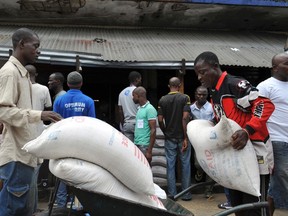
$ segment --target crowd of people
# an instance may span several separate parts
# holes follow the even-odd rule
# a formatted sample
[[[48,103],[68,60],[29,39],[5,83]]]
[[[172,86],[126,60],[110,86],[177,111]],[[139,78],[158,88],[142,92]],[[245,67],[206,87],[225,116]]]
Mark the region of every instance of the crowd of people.
[[[286,196],[288,192],[288,102],[285,89],[288,89],[288,53],[276,54],[272,59],[272,66],[271,77],[255,86],[251,85],[249,81],[241,77],[232,76],[226,71],[221,70],[220,63],[216,54],[207,51],[198,55],[194,62],[194,71],[201,84],[195,91],[195,102],[191,103],[190,96],[180,92],[181,80],[177,77],[171,77],[168,84],[169,92],[160,98],[157,109],[150,103],[147,97],[147,90],[142,86],[142,76],[138,71],[132,71],[129,75],[129,81],[130,85],[120,92],[118,100],[120,127],[121,132],[137,146],[145,156],[151,166],[152,152],[156,137],[157,123],[164,135],[165,142],[164,147],[167,164],[167,194],[172,200],[177,193],[176,180],[176,162],[178,158],[181,164],[181,189],[185,190],[191,186],[191,154],[197,154],[193,149],[186,133],[188,122],[197,119],[203,119],[208,120],[216,124],[223,115],[239,124],[242,129],[235,131],[231,138],[231,145],[237,152],[244,148],[249,138],[252,142],[258,160],[261,185],[261,197],[254,196],[237,190],[225,188],[228,203],[225,208],[267,200],[270,208],[264,209],[266,215],[273,216],[275,209],[288,209],[288,200]],[[40,42],[38,35],[30,29],[20,28],[12,35],[13,54],[0,70],[0,200],[0,215],[30,216],[37,211],[37,179],[40,166],[43,161],[22,150],[23,145],[41,134],[45,127],[44,122],[56,122],[72,116],[88,116],[96,118],[96,111],[93,99],[82,93],[83,78],[81,73],[74,71],[68,74],[67,79],[68,92],[64,90],[63,85],[65,78],[62,73],[54,73],[49,76],[48,87],[36,83],[37,69],[32,65],[40,54],[39,50]],[[67,201],[67,195],[66,186],[62,181],[57,196],[57,205],[65,208]],[[250,209],[236,212],[237,216],[250,216],[263,214],[263,209]],[[206,181],[212,182],[205,192],[207,198],[211,197],[214,181],[207,176]],[[194,155],[198,176],[205,174]],[[180,198],[187,201],[192,199],[192,194],[190,190]],[[54,96],[52,102],[49,90],[53,92]]]

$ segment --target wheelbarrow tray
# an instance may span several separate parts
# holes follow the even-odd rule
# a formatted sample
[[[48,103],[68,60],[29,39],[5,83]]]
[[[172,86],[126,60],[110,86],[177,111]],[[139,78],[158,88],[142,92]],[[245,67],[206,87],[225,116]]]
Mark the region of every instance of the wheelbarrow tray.
[[[126,216],[195,216],[191,212],[176,202],[170,199],[161,200],[163,204],[167,210],[165,210],[140,204],[135,202],[130,201],[121,199],[117,197],[105,194],[86,191],[73,187],[69,189],[71,189],[78,199],[83,206],[85,211],[86,211],[92,216],[105,216],[109,215]]]

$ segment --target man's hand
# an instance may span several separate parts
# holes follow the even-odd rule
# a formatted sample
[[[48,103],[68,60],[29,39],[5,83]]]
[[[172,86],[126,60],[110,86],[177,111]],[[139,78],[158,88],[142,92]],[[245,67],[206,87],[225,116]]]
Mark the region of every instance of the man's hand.
[[[184,139],[182,145],[182,147],[181,152],[185,152],[188,146],[188,140],[186,139]]]
[[[56,122],[61,120],[62,118],[63,117],[59,114],[55,112],[51,111],[42,111],[41,116],[41,120],[46,121]]]
[[[147,160],[151,167],[152,157],[152,152],[148,152],[148,150],[145,154],[145,156]]]
[[[242,130],[238,130],[232,135],[231,139],[232,137],[232,139],[231,143],[233,148],[237,150],[239,150],[243,149],[246,145],[249,137],[248,138],[248,134],[245,130],[241,129]]]

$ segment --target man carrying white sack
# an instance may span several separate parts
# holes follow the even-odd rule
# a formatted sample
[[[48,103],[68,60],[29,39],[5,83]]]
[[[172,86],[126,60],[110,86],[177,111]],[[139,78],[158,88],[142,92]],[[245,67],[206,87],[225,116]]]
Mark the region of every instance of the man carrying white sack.
[[[272,148],[266,123],[274,110],[274,105],[268,98],[260,97],[258,94],[258,90],[254,87],[246,80],[242,78],[229,75],[226,71],[222,73],[218,58],[213,52],[203,52],[196,58],[194,63],[196,76],[203,86],[207,88],[211,91],[211,100],[215,114],[216,121],[219,121],[222,115],[225,115],[239,124],[243,128],[234,133],[231,138],[231,144],[235,150],[240,150],[244,148],[249,138],[253,144],[257,156],[261,178],[262,198],[266,199],[266,192],[268,187],[269,173],[273,168],[273,157]],[[247,203],[259,202],[260,198],[240,191],[230,190],[231,201],[231,205],[235,206]],[[234,213],[238,216],[257,216],[261,215],[261,209],[253,209]]]

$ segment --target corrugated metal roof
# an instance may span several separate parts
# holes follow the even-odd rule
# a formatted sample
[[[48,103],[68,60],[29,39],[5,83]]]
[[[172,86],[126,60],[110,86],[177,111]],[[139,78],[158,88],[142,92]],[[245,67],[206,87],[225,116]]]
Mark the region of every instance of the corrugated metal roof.
[[[30,26],[40,37],[42,49],[55,52],[79,52],[99,56],[95,60],[130,62],[158,62],[181,61],[182,58],[191,63],[202,51],[211,51],[217,54],[222,65],[230,65],[260,67],[270,67],[272,56],[283,51],[287,36],[283,33],[252,32],[210,31],[196,31],[185,29],[153,29],[143,28],[139,29],[125,28],[106,28],[71,26]],[[0,31],[0,46],[11,46],[11,37],[13,33],[20,26],[1,26]]]

